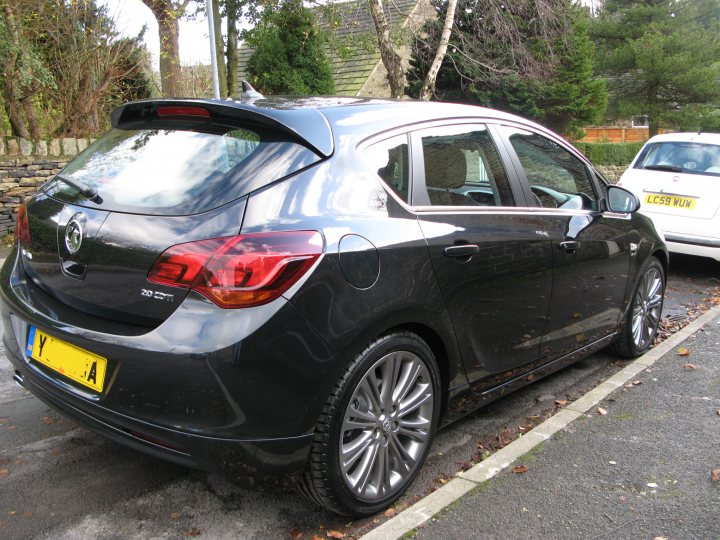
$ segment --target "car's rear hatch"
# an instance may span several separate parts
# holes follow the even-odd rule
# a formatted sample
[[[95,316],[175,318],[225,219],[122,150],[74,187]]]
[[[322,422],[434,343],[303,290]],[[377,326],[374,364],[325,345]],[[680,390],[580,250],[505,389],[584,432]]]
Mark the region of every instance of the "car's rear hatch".
[[[273,112],[245,105],[203,101],[162,100],[137,102],[113,111],[113,130],[84,151],[19,210],[20,267],[39,290],[65,305],[88,314],[125,323],[152,327],[164,321],[180,304],[190,289],[148,281],[148,274],[160,255],[172,246],[210,238],[231,237],[240,233],[245,194],[313,165],[332,151],[332,138],[325,118],[314,110]],[[301,123],[314,135],[304,138],[298,135]]]
[[[635,191],[640,198],[645,211],[668,216],[676,216],[700,219],[710,219],[716,215],[720,201],[720,146],[705,134],[687,135],[680,134],[677,138],[667,138],[648,142],[643,148],[631,168],[626,171],[621,180],[621,184]]]

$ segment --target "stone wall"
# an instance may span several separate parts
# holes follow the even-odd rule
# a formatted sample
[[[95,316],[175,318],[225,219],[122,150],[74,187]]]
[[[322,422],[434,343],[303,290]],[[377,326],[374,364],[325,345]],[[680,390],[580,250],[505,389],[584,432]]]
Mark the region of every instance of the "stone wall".
[[[612,183],[617,183],[617,182],[628,167],[627,165],[625,166],[596,166],[599,172],[604,175],[607,180]]]
[[[57,173],[69,160],[87,147],[95,139],[62,138],[38,141],[30,141],[20,138],[0,138],[0,239],[15,231],[17,207],[51,176]]]

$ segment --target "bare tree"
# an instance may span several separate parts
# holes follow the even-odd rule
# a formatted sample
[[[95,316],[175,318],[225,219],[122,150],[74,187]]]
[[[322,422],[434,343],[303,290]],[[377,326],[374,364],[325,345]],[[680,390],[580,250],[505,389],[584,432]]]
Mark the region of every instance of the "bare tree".
[[[441,36],[435,56],[431,65],[426,75],[420,92],[419,99],[425,101],[429,100],[434,93],[436,80],[442,63],[445,57],[452,29],[457,5],[457,0],[449,0],[446,14],[442,29]]]
[[[32,103],[32,99],[44,84],[52,83],[50,75],[37,57],[27,37],[23,22],[24,15],[21,7],[16,8],[14,1],[1,0],[0,6],[0,59],[3,65],[0,75],[4,106],[13,134],[27,139],[39,137],[39,125]]]
[[[240,0],[225,0],[225,5],[227,21],[227,33],[226,57],[227,71],[227,96],[236,96],[238,92],[237,80],[238,78],[238,58],[239,60],[238,46],[239,36],[238,25],[241,14]]]
[[[387,71],[387,76],[391,91],[391,96],[396,98],[404,95],[406,84],[406,79],[401,57],[394,48],[390,38],[390,29],[385,14],[381,0],[368,0],[369,11],[372,18],[377,36],[379,49],[382,61]]]
[[[166,96],[180,96],[181,72],[179,50],[179,27],[178,20],[185,12],[190,0],[141,0],[151,10],[157,21],[160,43],[160,68],[162,92]]]
[[[225,62],[225,56],[223,35],[221,29],[220,0],[212,0],[213,22],[215,38],[215,44],[218,79],[220,97],[227,97],[227,74]]]

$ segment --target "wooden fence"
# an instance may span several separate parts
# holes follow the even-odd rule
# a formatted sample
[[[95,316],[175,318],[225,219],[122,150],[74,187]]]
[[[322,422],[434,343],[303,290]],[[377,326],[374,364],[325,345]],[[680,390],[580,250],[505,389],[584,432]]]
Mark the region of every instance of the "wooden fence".
[[[637,142],[643,142],[649,139],[649,131],[647,127],[586,127],[584,130],[586,134],[584,138],[580,139],[581,142],[610,142],[614,143]],[[660,133],[664,132],[661,128]]]

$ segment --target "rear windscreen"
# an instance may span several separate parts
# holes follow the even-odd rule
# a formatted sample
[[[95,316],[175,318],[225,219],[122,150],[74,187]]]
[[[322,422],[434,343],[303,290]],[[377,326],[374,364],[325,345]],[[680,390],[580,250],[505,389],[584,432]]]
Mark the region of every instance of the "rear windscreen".
[[[667,141],[647,144],[633,167],[637,169],[666,170],[672,172],[680,172],[690,174],[696,174],[720,176],[720,145],[691,142]]]
[[[319,156],[303,145],[277,134],[244,128],[210,131],[171,129],[112,130],[92,145],[63,169],[58,176],[68,179],[66,183],[57,178],[46,185],[45,190],[50,195],[65,201],[109,210],[158,215],[185,215],[210,210],[302,169],[320,160]],[[99,195],[90,201],[79,192],[77,184],[92,188]]]

